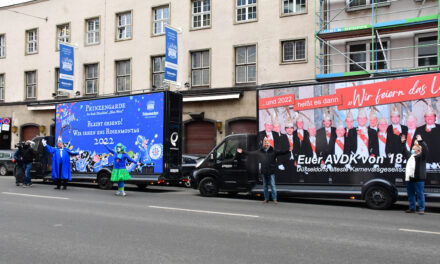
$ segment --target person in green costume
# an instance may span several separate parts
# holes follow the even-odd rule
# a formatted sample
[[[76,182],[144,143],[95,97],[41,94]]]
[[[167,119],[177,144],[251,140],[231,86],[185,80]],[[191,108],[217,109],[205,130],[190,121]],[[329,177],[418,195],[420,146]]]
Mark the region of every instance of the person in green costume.
[[[131,158],[125,151],[125,146],[119,142],[116,146],[114,151],[104,142],[104,144],[108,151],[114,155],[114,164],[111,176],[111,182],[118,182],[118,191],[114,194],[120,196],[126,196],[124,189],[124,182],[131,179],[130,175],[126,168],[126,162],[127,160],[131,162],[141,164]]]

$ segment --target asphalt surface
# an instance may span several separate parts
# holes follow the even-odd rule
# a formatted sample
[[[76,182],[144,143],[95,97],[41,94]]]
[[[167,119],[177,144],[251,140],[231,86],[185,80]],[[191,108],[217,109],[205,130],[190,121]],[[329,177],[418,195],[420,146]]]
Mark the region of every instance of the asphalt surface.
[[[80,184],[69,186],[67,190],[54,190],[52,185],[35,183],[31,188],[15,187],[13,177],[0,177],[0,263],[12,264],[19,263],[238,263],[397,263],[440,263],[440,205],[428,203],[428,211],[425,215],[405,214],[406,203],[401,203],[386,211],[378,211],[367,209],[362,202],[300,199],[281,199],[279,204],[264,204],[258,199],[250,199],[246,196],[235,197],[224,195],[217,198],[200,197],[196,190],[174,187],[155,186],[139,192],[134,188],[127,188],[128,197],[118,197],[114,195],[115,190],[99,190],[94,185]]]

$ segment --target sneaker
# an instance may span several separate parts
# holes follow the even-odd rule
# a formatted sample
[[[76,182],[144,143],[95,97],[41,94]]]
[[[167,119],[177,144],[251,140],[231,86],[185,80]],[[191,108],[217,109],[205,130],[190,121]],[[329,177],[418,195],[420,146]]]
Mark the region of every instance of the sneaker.
[[[60,189],[60,187],[54,187],[54,189]]]
[[[33,184],[31,183],[27,185],[29,186],[27,187],[32,187]]]
[[[23,184],[23,188],[27,188],[29,186],[27,184]]]
[[[264,200],[263,203],[268,203],[268,200]]]
[[[413,209],[408,209],[404,212],[407,213],[414,213],[417,212]]]
[[[125,197],[126,195],[125,191],[122,191],[121,194],[121,196]]]
[[[62,186],[62,190],[66,190],[68,188],[64,186],[63,188]]]
[[[115,195],[118,196],[122,195],[121,194],[121,191],[116,191]]]
[[[20,186],[20,183],[16,183],[16,186]]]
[[[420,210],[416,212],[420,215],[424,215],[425,213],[426,212]]]
[[[278,204],[278,201],[276,200],[274,200],[274,204]]]

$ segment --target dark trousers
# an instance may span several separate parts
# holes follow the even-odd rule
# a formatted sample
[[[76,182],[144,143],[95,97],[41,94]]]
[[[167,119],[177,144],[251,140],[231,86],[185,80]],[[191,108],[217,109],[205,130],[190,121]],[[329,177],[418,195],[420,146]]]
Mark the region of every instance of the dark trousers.
[[[59,178],[55,180],[55,182],[57,186],[58,189],[60,189],[61,185],[63,185],[63,189],[66,189],[67,187],[67,185],[68,179],[63,179],[61,178],[62,168],[62,164],[60,164],[59,169],[59,175],[58,173]]]

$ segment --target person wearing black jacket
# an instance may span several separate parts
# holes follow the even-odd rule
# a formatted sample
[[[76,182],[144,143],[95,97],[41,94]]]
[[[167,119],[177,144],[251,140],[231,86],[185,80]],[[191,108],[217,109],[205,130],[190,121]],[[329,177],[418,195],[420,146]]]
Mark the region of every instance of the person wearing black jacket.
[[[408,213],[416,213],[416,196],[419,208],[418,213],[422,215],[424,214],[425,207],[424,186],[424,182],[426,179],[426,164],[429,151],[427,146],[420,135],[416,135],[416,139],[410,153],[406,147],[406,136],[401,134],[401,141],[402,151],[405,155],[407,159],[406,169],[405,174],[405,179],[407,188],[407,192],[409,204],[409,209],[405,211]]]
[[[30,142],[29,140],[25,142],[23,149],[23,155],[22,157],[23,165],[25,173],[25,177],[23,183],[23,187],[28,187],[32,186],[31,176],[30,175],[30,171],[32,167],[32,163],[35,157],[34,151],[33,150],[31,146],[31,140]]]
[[[17,149],[18,147],[17,151],[14,154],[14,161],[16,164],[14,171],[14,175],[16,179],[16,186],[20,186],[21,183],[22,185],[24,178],[24,174],[23,155],[23,149],[24,143],[21,142],[16,145]]]
[[[277,156],[288,152],[289,151],[292,151],[292,147],[287,151],[281,151],[272,148],[268,139],[264,137],[263,141],[262,148],[258,150],[254,151],[246,151],[240,148],[236,149],[238,153],[242,153],[248,155],[255,155],[260,167],[259,171],[263,179],[264,197],[265,198],[264,203],[268,203],[269,199],[268,182],[270,183],[273,201],[276,205],[278,203],[277,198],[277,192],[275,184],[275,178],[276,160]]]

